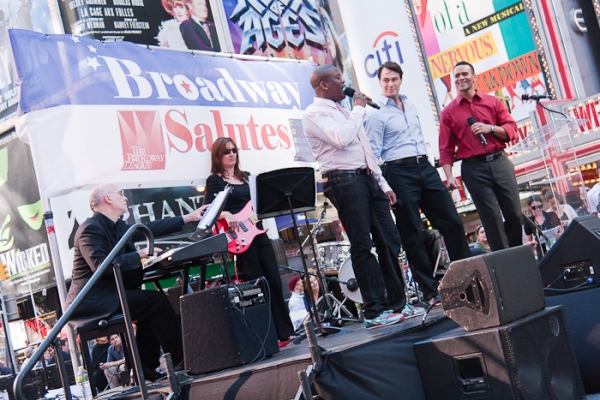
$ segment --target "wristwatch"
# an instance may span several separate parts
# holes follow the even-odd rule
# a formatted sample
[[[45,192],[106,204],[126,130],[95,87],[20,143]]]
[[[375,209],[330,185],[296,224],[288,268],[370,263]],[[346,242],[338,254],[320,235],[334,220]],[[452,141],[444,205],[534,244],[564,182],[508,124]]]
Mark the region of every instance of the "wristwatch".
[[[496,130],[496,126],[495,125],[491,125],[491,131],[493,134]]]

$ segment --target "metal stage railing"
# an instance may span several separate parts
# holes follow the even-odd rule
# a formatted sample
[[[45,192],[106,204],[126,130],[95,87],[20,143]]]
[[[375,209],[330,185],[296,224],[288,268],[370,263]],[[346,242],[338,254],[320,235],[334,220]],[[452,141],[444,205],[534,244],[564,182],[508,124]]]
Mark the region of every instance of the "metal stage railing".
[[[152,232],[146,225],[136,224],[130,227],[94,274],[73,302],[65,311],[54,327],[42,342],[31,358],[23,367],[15,379],[13,390],[17,400],[25,400],[22,390],[22,385],[26,375],[32,370],[38,360],[42,357],[45,350],[58,336],[73,314],[96,283],[108,268],[113,268],[122,310],[125,319],[127,340],[134,357],[134,366],[143,400],[148,399],[148,389],[146,385],[138,349],[133,330],[132,321],[127,302],[121,270],[119,266],[114,266],[113,262],[122,249],[139,229],[146,237],[148,254],[153,254],[154,248],[154,238]],[[66,367],[61,352],[57,350],[58,356],[58,366],[66,400],[72,400],[66,372]],[[88,374],[94,372],[88,370]]]

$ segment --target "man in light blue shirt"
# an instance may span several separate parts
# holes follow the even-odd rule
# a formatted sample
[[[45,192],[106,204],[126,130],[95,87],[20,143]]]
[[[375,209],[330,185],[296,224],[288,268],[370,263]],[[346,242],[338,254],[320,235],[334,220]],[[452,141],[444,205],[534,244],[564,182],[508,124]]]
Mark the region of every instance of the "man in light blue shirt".
[[[424,241],[419,208],[444,238],[451,261],[470,257],[470,251],[466,240],[462,223],[446,187],[441,180],[437,171],[430,163],[416,108],[406,96],[399,94],[403,73],[401,67],[396,62],[386,62],[378,69],[378,76],[382,92],[378,99],[381,109],[370,114],[366,121],[366,130],[375,158],[383,160],[385,165],[384,177],[398,198],[394,209],[396,223],[409,264],[426,300],[434,301],[438,300],[437,281],[433,276],[433,268]]]

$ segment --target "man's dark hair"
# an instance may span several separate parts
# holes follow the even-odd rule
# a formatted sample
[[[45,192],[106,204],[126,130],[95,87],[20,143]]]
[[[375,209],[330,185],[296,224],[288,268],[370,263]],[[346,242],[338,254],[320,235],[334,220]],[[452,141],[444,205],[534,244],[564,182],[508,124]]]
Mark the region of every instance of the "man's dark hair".
[[[459,66],[464,65],[470,67],[474,75],[475,73],[473,65],[468,62],[464,61],[460,61],[455,65],[453,69],[454,69]]]
[[[383,64],[378,68],[377,75],[378,79],[381,79],[381,73],[384,68],[386,68],[395,72],[399,74],[401,80],[403,76],[403,72],[401,66],[397,63],[392,61],[388,61]]]

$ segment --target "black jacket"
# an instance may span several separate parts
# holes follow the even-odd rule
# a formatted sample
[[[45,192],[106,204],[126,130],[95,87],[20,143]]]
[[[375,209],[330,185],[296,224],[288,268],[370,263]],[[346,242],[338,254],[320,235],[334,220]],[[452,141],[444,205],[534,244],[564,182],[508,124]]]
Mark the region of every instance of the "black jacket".
[[[82,224],[76,232],[74,246],[74,257],[72,275],[72,282],[67,297],[67,304],[70,305],[118,242],[117,238],[121,238],[130,227],[120,219],[115,223],[103,214],[97,212]],[[105,317],[113,314],[120,310],[120,304],[113,269],[109,268],[84,300],[79,309],[75,312],[74,317]],[[139,289],[142,283],[143,273],[140,255],[135,251],[134,241],[144,240],[145,236],[139,231],[115,259],[114,264],[119,265],[123,274],[126,289]],[[156,237],[180,231],[183,225],[183,217],[176,217],[156,221],[146,224]]]

